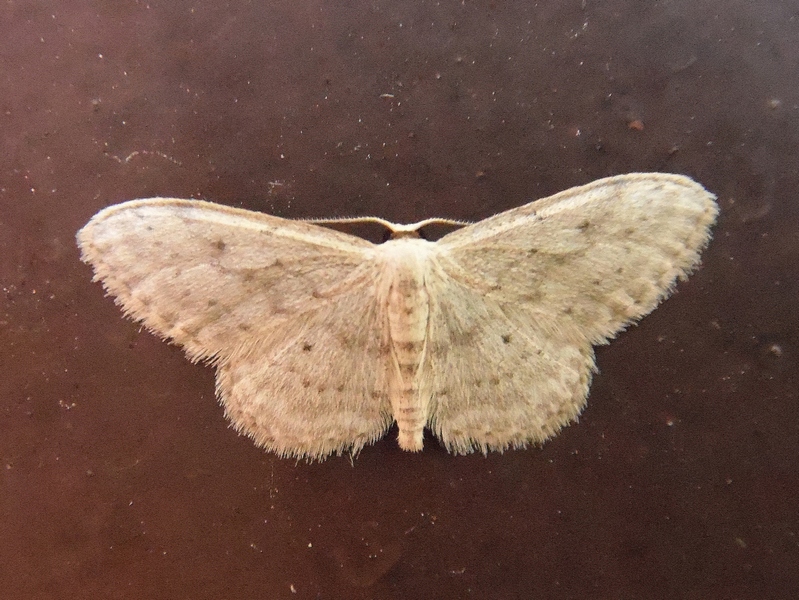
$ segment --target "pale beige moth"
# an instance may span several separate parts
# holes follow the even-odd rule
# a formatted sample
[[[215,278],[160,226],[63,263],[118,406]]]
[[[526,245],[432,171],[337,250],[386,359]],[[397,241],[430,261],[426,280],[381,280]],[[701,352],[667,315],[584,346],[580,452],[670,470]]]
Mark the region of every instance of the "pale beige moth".
[[[157,334],[182,346],[191,360],[208,360],[217,368],[217,394],[235,428],[278,455],[319,459],[333,453],[356,452],[397,424],[400,448],[421,451],[426,427],[453,453],[499,450],[543,442],[579,415],[584,408],[595,363],[593,346],[604,343],[655,308],[698,263],[718,211],[713,195],[686,176],[646,173],[604,178],[466,225],[433,242],[420,238],[419,229],[437,218],[406,226],[370,218],[392,231],[391,239],[380,245],[309,222],[290,220],[202,201],[159,198],[135,200],[108,207],[95,215],[77,236],[83,259],[94,268],[95,276],[126,313]]]

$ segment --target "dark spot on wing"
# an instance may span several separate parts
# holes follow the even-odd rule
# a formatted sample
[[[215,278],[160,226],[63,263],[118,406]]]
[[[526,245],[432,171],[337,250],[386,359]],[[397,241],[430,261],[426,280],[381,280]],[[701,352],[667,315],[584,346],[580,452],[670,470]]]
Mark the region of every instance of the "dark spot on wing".
[[[464,329],[456,329],[451,332],[451,338],[456,345],[468,345],[472,344],[477,335],[477,332],[475,327]]]
[[[213,244],[216,249],[220,251],[221,251],[225,250],[226,246],[225,242],[223,240],[219,239]]]
[[[518,297],[518,301],[521,303],[525,303],[530,304],[534,303],[541,302],[544,296],[541,290],[535,290],[530,293],[520,294]]]
[[[419,289],[419,281],[415,278],[404,278],[399,282],[398,289],[399,293],[405,296],[411,295],[411,294]]]
[[[357,339],[349,334],[342,334],[338,336],[339,341],[344,348],[351,350],[357,347]]]
[[[510,334],[506,334],[501,336],[502,340],[504,344],[509,344],[511,340],[511,336]]]
[[[302,346],[302,351],[305,352],[309,352],[312,350],[313,346],[312,344],[305,342],[304,342]]]
[[[416,365],[411,363],[412,364],[401,364],[400,366],[400,370],[403,375],[412,375],[415,373],[416,369]]]
[[[418,351],[422,349],[423,342],[409,341],[398,344],[398,346],[401,350],[408,351]]]

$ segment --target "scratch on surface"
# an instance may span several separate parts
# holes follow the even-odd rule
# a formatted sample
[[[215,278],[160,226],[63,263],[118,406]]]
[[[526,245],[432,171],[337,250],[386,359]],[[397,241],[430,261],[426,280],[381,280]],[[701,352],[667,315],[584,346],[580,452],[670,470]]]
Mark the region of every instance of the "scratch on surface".
[[[156,156],[167,160],[178,166],[182,166],[181,162],[162,152],[158,151],[141,150],[132,152],[124,158],[122,158],[116,155],[109,154],[108,156],[120,164],[127,164],[134,158],[139,155],[146,156]]]

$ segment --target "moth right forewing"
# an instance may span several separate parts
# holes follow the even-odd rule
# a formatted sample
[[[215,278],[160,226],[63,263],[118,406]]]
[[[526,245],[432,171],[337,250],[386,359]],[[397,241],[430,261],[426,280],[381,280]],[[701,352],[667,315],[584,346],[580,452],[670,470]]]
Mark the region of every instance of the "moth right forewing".
[[[437,243],[442,265],[454,279],[478,281],[494,301],[543,308],[561,321],[575,324],[592,343],[599,343],[612,336],[624,326],[650,312],[671,290],[677,278],[684,276],[698,261],[700,251],[707,243],[717,210],[713,196],[686,177],[660,174],[634,174],[605,179],[555,195],[500,214],[446,236]]]

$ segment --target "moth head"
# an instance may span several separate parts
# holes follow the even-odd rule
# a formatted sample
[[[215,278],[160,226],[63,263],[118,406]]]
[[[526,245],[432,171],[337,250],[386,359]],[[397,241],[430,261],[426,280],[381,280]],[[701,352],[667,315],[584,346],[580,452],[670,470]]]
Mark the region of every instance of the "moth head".
[[[427,239],[423,232],[423,228],[430,225],[436,225],[448,227],[460,227],[470,224],[467,222],[441,218],[431,218],[410,224],[399,224],[377,217],[354,217],[350,218],[345,218],[325,219],[319,220],[315,219],[311,221],[315,224],[350,224],[371,223],[380,225],[385,228],[386,232],[383,241],[403,239]]]

